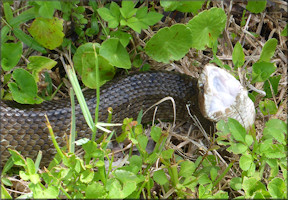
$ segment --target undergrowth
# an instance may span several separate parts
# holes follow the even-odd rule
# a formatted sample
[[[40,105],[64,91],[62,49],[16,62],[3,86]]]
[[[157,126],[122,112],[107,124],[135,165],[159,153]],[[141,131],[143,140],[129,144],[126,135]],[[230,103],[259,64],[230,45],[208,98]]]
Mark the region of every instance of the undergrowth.
[[[256,17],[265,12],[267,1],[248,1],[236,30],[229,32],[227,25],[232,22],[227,17],[231,10],[222,8],[216,3],[200,1],[160,1],[160,3],[145,1],[100,2],[92,1],[85,3],[78,1],[40,1],[20,2],[20,7],[15,10],[15,3],[6,0],[1,7],[4,12],[1,31],[1,79],[2,83],[1,98],[27,104],[37,104],[53,98],[63,85],[62,83],[55,87],[52,69],[59,63],[63,64],[86,120],[93,133],[90,138],[77,138],[72,128],[68,151],[60,148],[55,139],[55,134],[47,118],[47,123],[51,138],[58,153],[48,167],[41,168],[41,151],[35,161],[29,158],[25,158],[17,151],[10,149],[11,157],[2,170],[1,181],[1,198],[5,199],[12,198],[13,184],[10,168],[14,165],[21,167],[16,173],[26,183],[30,191],[17,198],[75,198],[79,199],[110,198],[214,198],[226,199],[231,198],[287,198],[287,123],[282,119],[277,119],[285,100],[276,101],[283,78],[278,72],[277,63],[272,56],[279,55],[279,38],[287,36],[287,24],[276,38],[270,38],[261,43],[261,52],[254,51],[252,63],[249,59],[250,46],[243,39],[245,33],[251,39],[264,38],[258,33],[246,29],[247,15]],[[119,69],[144,71],[153,68],[152,64],[159,63],[171,65],[185,65],[185,61],[190,53],[205,59],[203,52],[209,52],[209,61],[229,71],[252,91],[248,94],[257,106],[258,117],[264,125],[260,131],[254,126],[249,130],[245,130],[238,121],[230,119],[216,123],[217,132],[211,135],[208,148],[200,149],[200,153],[193,161],[185,158],[174,149],[168,147],[167,139],[170,131],[153,125],[148,133],[155,144],[150,153],[147,149],[149,139],[141,123],[142,111],[136,119],[126,118],[122,124],[122,135],[118,138],[118,142],[129,141],[130,146],[129,153],[117,165],[117,158],[108,146],[116,132],[110,130],[115,124],[99,122],[97,108],[94,117],[90,113],[80,89],[84,86],[96,89],[99,103],[99,87],[111,80]],[[166,16],[167,12],[173,14],[184,13],[185,23],[176,23],[173,17]],[[225,61],[219,52],[231,44],[230,60]],[[75,146],[81,146],[84,152],[83,157],[77,155]],[[199,61],[190,59],[189,66],[192,62],[195,69],[200,68]],[[98,129],[105,131],[105,136],[97,140]],[[78,84],[76,72],[81,78],[83,85]],[[38,92],[38,86],[44,83],[44,87]],[[72,127],[75,127],[75,119],[72,119]],[[138,154],[133,153],[133,148],[137,149]],[[70,101],[74,102],[72,94]]]

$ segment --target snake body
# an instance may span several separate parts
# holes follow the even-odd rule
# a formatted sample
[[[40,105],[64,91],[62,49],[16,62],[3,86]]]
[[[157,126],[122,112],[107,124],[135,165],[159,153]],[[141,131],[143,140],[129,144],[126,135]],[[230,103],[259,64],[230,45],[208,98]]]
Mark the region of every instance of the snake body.
[[[211,130],[212,123],[203,117],[200,111],[198,103],[198,93],[197,80],[189,76],[177,73],[157,71],[145,72],[119,77],[103,85],[100,90],[99,121],[106,122],[108,114],[107,109],[112,106],[113,112],[112,122],[117,122],[121,123],[125,117],[132,117],[135,119],[141,109],[145,110],[163,98],[168,96],[173,97],[176,103],[177,119],[185,120],[189,119],[186,104],[190,104],[190,111],[196,116],[207,131]],[[47,101],[38,105],[21,105],[14,102],[6,101],[1,101],[1,111],[0,115],[1,123],[1,166],[5,163],[10,155],[8,148],[19,150],[23,156],[35,159],[40,149],[43,154],[42,162],[47,163],[55,153],[55,149],[49,135],[46,124],[45,113],[47,115],[53,129],[57,141],[60,146],[66,145],[65,134],[69,134],[71,118],[71,113],[70,98],[66,99]],[[77,139],[85,137],[91,139],[91,133],[89,128],[84,119],[80,106],[76,103],[76,123]],[[173,108],[170,100],[160,104],[157,111],[156,118],[164,120],[169,120],[173,119]],[[96,104],[96,100],[95,91],[90,90],[84,93],[89,108],[93,117]],[[142,122],[152,121],[154,109],[144,115]]]

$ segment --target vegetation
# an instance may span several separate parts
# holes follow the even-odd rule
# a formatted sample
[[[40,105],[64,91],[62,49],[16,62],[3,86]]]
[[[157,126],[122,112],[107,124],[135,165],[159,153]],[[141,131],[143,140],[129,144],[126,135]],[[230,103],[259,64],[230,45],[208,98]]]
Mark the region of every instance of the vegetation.
[[[29,158],[25,158],[16,150],[9,150],[12,156],[3,169],[1,177],[1,198],[89,198],[193,198],[282,198],[287,199],[287,151],[286,92],[287,62],[285,56],[287,52],[287,15],[283,15],[287,2],[279,1],[269,4],[265,1],[248,1],[247,5],[243,3],[234,3],[195,1],[131,1],[113,2],[75,1],[4,1],[1,8],[4,14],[1,20],[1,79],[2,83],[1,98],[28,104],[37,104],[55,97],[58,91],[66,92],[64,86],[68,77],[83,111],[86,120],[93,133],[91,139],[83,138],[69,141],[69,150],[61,150],[56,141],[53,130],[47,119],[50,134],[58,153],[47,168],[40,168],[41,152],[35,161]],[[195,131],[191,134],[186,128],[172,128],[166,122],[146,129],[141,123],[142,111],[136,119],[124,119],[122,127],[122,134],[117,137],[117,142],[129,141],[128,145],[119,152],[113,152],[108,147],[114,133],[108,129],[116,124],[98,122],[97,107],[95,118],[90,114],[81,91],[83,87],[95,88],[99,98],[99,87],[113,78],[116,72],[141,71],[152,69],[174,69],[196,77],[200,68],[208,61],[228,70],[252,91],[248,94],[256,106],[257,114],[255,126],[247,131],[235,120],[221,121],[216,124],[217,132],[203,140],[203,134]],[[81,158],[75,151],[75,145],[82,146],[85,155]],[[96,141],[97,128],[105,131],[105,135]],[[148,140],[153,140],[155,144],[152,149],[148,147]],[[16,172],[10,168],[14,165],[21,167]],[[133,155],[133,146],[138,150],[138,155]],[[80,85],[74,68],[82,81]],[[72,128],[71,138],[75,138],[75,132]],[[64,65],[67,75],[62,73]],[[65,64],[64,58],[68,61],[69,65]],[[71,126],[75,126],[75,118]]]

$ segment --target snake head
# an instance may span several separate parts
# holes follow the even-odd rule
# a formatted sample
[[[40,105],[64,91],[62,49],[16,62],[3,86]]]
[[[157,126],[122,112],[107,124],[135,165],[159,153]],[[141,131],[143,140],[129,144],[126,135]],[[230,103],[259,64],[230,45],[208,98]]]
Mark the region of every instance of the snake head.
[[[204,68],[198,80],[199,96],[199,106],[203,116],[207,118],[212,121],[218,121],[222,119],[227,120],[229,117],[237,120],[247,129],[252,126],[255,120],[255,109],[253,101],[248,97],[248,93],[247,91],[236,78],[226,71],[212,64],[207,64]]]

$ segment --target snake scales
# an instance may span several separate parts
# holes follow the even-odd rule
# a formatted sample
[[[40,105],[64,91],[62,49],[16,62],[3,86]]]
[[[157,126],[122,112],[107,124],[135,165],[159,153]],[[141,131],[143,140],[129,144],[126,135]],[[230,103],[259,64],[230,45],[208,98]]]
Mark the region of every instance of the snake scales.
[[[135,119],[141,109],[145,110],[158,101],[167,96],[173,97],[176,103],[177,119],[185,120],[189,118],[186,109],[186,104],[189,103],[191,112],[197,116],[199,120],[207,131],[211,130],[212,123],[203,117],[198,106],[198,93],[197,80],[186,75],[168,72],[151,71],[151,72],[138,73],[114,79],[101,87],[99,121],[105,122],[108,116],[107,111],[108,107],[113,107],[113,115],[112,122],[121,122],[126,117],[132,117]],[[10,154],[7,149],[9,148],[19,150],[24,157],[35,158],[40,149],[43,153],[42,163],[46,163],[52,159],[52,155],[55,154],[55,149],[49,135],[45,122],[44,114],[47,114],[58,142],[63,147],[66,143],[64,136],[69,133],[71,116],[70,99],[56,100],[48,101],[38,105],[21,105],[14,102],[5,101],[1,101],[1,166],[9,158]],[[84,119],[79,105],[76,105],[76,129],[78,133],[78,138],[86,137],[90,138],[90,131]],[[173,119],[173,109],[170,100],[160,104],[157,111],[156,118],[169,120]],[[95,111],[95,91],[87,91],[84,95],[91,112]],[[143,117],[143,122],[147,122],[152,120],[154,110],[153,109]]]

